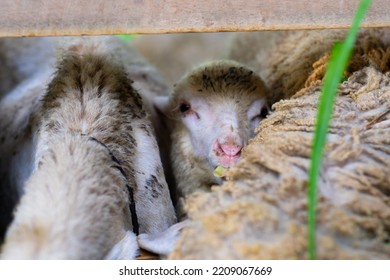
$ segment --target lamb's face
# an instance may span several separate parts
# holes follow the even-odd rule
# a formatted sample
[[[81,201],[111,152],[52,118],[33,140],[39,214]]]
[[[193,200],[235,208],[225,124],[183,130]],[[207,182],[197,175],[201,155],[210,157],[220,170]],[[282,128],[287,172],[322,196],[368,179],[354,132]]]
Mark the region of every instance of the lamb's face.
[[[238,162],[241,158],[241,150],[247,144],[250,137],[253,137],[255,129],[261,120],[267,114],[268,109],[265,97],[259,94],[255,94],[243,97],[241,94],[224,96],[222,95],[199,96],[190,93],[184,95],[178,105],[179,119],[184,125],[190,137],[194,154],[204,159],[209,163],[212,170],[218,165],[229,167]]]
[[[156,97],[153,104],[170,119],[181,124],[173,129],[184,129],[185,135],[179,133],[177,137],[185,137],[186,148],[191,149],[192,153],[208,162],[212,171],[218,165],[229,167],[241,160],[241,150],[247,144],[249,139],[254,136],[255,129],[268,112],[268,103],[266,99],[266,92],[264,84],[260,77],[244,66],[232,61],[215,61],[201,66],[184,76],[175,86],[173,94],[169,97]]]

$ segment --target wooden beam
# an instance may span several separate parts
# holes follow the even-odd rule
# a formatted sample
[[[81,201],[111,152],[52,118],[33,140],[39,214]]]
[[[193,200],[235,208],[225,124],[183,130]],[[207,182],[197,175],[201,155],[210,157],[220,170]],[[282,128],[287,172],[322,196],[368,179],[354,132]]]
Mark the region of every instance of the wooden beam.
[[[304,0],[159,0],[11,0],[1,0],[0,11],[0,37],[19,36],[79,35],[86,34],[132,34],[192,32],[240,31],[259,30],[296,29],[347,28],[350,24],[359,0],[328,0],[324,1]],[[370,10],[363,24],[364,27],[377,27],[390,26],[390,0],[374,0]]]

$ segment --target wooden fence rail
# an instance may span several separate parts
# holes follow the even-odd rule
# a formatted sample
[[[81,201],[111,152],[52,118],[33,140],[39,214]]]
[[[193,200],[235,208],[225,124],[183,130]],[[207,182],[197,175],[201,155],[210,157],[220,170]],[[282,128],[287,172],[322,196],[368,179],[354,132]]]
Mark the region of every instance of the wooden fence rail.
[[[0,37],[19,36],[79,35],[84,34],[137,34],[160,33],[195,32],[237,31],[289,29],[345,28],[350,25],[355,10],[358,4],[359,0],[328,0],[324,1],[304,0],[139,0],[0,0]],[[373,27],[390,26],[390,0],[374,0],[371,8],[362,26],[367,27]]]

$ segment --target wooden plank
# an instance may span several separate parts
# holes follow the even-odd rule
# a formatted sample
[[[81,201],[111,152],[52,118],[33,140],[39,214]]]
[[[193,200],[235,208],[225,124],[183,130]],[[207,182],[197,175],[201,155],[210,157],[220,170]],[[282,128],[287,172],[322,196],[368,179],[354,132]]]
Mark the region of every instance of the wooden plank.
[[[355,10],[359,1],[355,0],[329,0],[323,1],[303,0],[160,0],[13,0],[1,0],[0,11],[0,36],[33,36],[99,34],[132,34],[191,32],[240,31],[259,30],[340,28],[344,28],[350,25]],[[363,24],[364,27],[373,27],[390,26],[390,0],[374,0],[370,10]]]

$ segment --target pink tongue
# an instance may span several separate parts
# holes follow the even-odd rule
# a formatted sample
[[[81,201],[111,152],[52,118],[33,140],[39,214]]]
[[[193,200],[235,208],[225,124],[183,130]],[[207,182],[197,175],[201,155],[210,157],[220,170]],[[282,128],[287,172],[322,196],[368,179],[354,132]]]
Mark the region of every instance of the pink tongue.
[[[241,148],[242,147],[230,145],[221,145],[221,148],[226,155],[229,156],[234,156],[236,155],[240,152]]]

